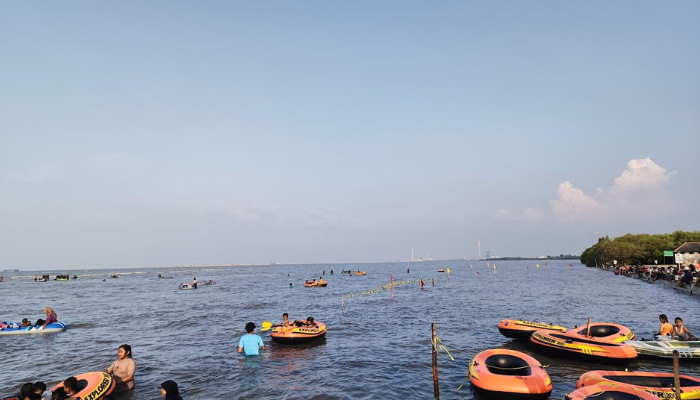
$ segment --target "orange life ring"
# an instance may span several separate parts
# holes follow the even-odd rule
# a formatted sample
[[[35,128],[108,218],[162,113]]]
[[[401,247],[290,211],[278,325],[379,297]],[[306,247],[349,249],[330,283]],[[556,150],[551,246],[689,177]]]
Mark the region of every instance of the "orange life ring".
[[[94,371],[74,376],[78,380],[77,387],[78,392],[69,398],[79,398],[82,400],[98,400],[109,394],[113,391],[115,384],[114,380],[111,375],[100,371]],[[52,392],[64,386],[62,382],[50,389]]]

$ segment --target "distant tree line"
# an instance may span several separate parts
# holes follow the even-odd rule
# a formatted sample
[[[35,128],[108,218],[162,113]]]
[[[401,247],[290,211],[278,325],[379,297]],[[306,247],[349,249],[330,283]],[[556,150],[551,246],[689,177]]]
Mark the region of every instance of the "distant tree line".
[[[581,257],[577,255],[566,254],[568,255],[561,254],[558,256],[554,256],[548,255],[545,257],[494,257],[487,259],[480,259],[483,260],[576,260]]]
[[[635,235],[629,234],[612,239],[607,236],[599,238],[598,242],[585,250],[581,255],[581,262],[587,266],[591,267],[615,260],[629,264],[654,264],[655,259],[660,263],[664,263],[663,251],[668,250],[674,250],[686,242],[700,242],[700,231],[676,231],[669,234],[639,234]]]

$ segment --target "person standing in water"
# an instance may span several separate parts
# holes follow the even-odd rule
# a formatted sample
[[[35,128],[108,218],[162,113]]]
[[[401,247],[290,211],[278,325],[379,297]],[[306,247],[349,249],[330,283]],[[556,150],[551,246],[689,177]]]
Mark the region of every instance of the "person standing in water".
[[[118,348],[118,359],[113,362],[105,371],[107,373],[112,375],[116,383],[115,392],[120,392],[133,389],[135,385],[134,379],[136,364],[132,357],[131,346],[124,344]]]
[[[238,349],[238,353],[242,353],[244,350],[246,356],[255,356],[259,355],[259,349],[265,350],[265,346],[260,336],[253,333],[256,327],[253,322],[247,323],[245,328],[247,333],[240,338]]]

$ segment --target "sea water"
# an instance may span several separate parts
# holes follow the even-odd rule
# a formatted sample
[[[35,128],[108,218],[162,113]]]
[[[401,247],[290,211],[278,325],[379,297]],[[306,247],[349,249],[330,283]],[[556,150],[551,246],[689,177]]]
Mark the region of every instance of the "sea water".
[[[493,262],[458,260],[405,263],[290,265],[14,272],[0,284],[0,318],[5,321],[44,318],[43,308],[50,305],[69,329],[55,334],[0,336],[0,396],[15,394],[23,383],[41,380],[52,386],[72,375],[106,369],[116,358],[119,345],[130,344],[137,366],[135,390],[119,399],[160,399],[159,384],[170,378],[179,384],[184,399],[284,398],[289,399],[433,399],[431,323],[436,323],[438,337],[454,358],[453,362],[443,350],[437,355],[441,399],[477,399],[468,382],[456,391],[465,380],[468,363],[475,354],[486,349],[505,348],[527,352],[546,365],[554,386],[551,399],[560,399],[573,390],[580,374],[592,369],[622,369],[672,372],[671,361],[636,361],[620,368],[538,355],[526,344],[503,337],[496,328],[501,319],[523,319],[569,326],[585,324],[590,316],[597,322],[616,322],[630,327],[641,339],[658,330],[658,315],[681,316],[693,333],[700,333],[697,299],[662,285],[619,276],[570,261],[497,261]],[[286,311],[292,320],[312,316],[328,326],[327,338],[303,346],[273,344],[268,333],[260,333],[267,347],[259,357],[242,357],[236,350],[246,322],[279,321]],[[78,274],[78,280],[33,282],[33,274]],[[178,284],[194,279],[217,282],[194,290],[178,290]],[[329,282],[326,288],[304,288],[303,281],[323,277]],[[681,362],[681,373],[700,376],[700,366]],[[341,270],[366,270],[366,276],[344,275]],[[392,277],[397,284],[393,291],[384,289]],[[157,279],[159,273],[174,279]],[[451,269],[449,276],[437,269]],[[422,290],[418,278],[426,282]]]

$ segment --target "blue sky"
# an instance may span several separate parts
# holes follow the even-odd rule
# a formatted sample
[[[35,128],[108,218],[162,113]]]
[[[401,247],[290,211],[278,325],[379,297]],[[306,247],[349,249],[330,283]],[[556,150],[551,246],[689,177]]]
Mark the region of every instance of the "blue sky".
[[[601,236],[699,229],[700,73],[700,2],[546,2],[216,2],[155,1],[110,3],[77,1],[66,3],[5,2],[0,13],[0,269],[108,268],[198,264],[355,262],[407,260],[412,246],[416,255],[443,259],[479,256],[476,243],[497,256],[535,256],[565,253],[579,254]]]

